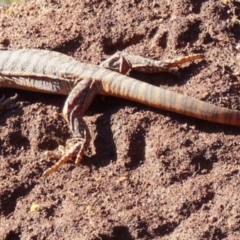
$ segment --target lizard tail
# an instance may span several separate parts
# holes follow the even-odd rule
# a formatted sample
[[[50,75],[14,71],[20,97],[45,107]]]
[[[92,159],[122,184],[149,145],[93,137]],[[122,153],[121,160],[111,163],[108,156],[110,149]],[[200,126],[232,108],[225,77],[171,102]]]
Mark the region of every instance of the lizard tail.
[[[102,80],[102,84],[103,94],[108,95],[119,97],[127,99],[157,108],[177,113],[196,118],[208,121],[213,122],[230,125],[240,126],[240,111],[233,110],[221,107],[190,97],[183,95],[148,84],[117,73],[112,72],[112,73],[107,74],[105,80]]]

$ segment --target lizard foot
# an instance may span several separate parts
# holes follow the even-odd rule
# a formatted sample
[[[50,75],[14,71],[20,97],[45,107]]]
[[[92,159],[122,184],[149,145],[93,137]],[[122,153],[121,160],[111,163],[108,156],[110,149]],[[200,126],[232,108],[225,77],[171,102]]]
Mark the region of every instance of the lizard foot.
[[[0,97],[0,114],[6,110],[8,110],[14,108],[18,106],[18,104],[14,103],[18,95],[16,93],[15,95],[7,99],[6,100],[4,95],[1,99]]]
[[[79,138],[72,138],[67,141],[66,147],[60,145],[56,151],[46,151],[45,155],[49,158],[52,158],[59,159],[56,163],[56,164],[49,168],[43,173],[43,177],[47,177],[48,176],[59,169],[63,164],[75,157],[76,158],[75,163],[77,165],[79,165],[83,157],[85,150],[87,146],[87,142],[85,139],[83,140]]]

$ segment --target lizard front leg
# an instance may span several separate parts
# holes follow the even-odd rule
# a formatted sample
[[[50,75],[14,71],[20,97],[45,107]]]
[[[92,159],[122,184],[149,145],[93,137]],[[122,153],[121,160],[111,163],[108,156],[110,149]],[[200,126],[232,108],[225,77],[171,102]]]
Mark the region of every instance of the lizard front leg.
[[[99,65],[103,67],[123,74],[127,74],[128,72],[132,70],[142,72],[151,73],[164,72],[168,72],[172,73],[172,68],[180,66],[182,64],[196,60],[200,60],[204,59],[204,55],[200,54],[194,54],[186,56],[179,57],[175,59],[162,61],[153,60],[145,58],[135,55],[124,52],[117,52]]]
[[[6,100],[4,95],[0,100],[0,114],[6,110],[7,110],[17,107],[17,103],[16,105],[15,101],[17,97],[17,94],[15,94],[15,95],[7,99]]]
[[[68,139],[66,143],[66,147],[60,147],[61,155],[62,155],[57,163],[52,167],[46,170],[43,175],[45,177],[57,170],[67,161],[74,157],[76,158],[75,163],[78,164],[80,163],[83,157],[85,151],[89,145],[91,137],[87,125],[82,117],[85,111],[89,106],[94,98],[97,92],[96,82],[93,80],[80,80],[72,90],[67,99],[64,106],[63,111],[63,115],[68,124],[72,134],[72,138]],[[52,155],[50,152],[48,155]],[[53,154],[56,156],[59,154]]]

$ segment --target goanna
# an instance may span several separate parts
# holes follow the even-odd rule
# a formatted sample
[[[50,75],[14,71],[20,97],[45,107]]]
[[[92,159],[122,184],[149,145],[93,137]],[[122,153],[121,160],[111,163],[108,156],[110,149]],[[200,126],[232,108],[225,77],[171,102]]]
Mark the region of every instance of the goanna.
[[[144,72],[154,72],[171,71],[170,69],[186,62],[204,59],[203,55],[196,54],[178,58],[174,60],[160,61],[151,60],[122,52],[118,52],[104,62],[99,66],[79,62],[72,58],[60,53],[45,50],[29,49],[23,49],[19,50],[4,50],[0,51],[0,88],[13,88],[31,91],[66,95],[68,96],[63,107],[63,115],[69,126],[73,136],[66,143],[66,147],[62,148],[62,152],[59,160],[55,165],[44,172],[44,177],[55,171],[64,163],[70,159],[75,157],[77,165],[81,162],[85,151],[89,144],[90,138],[89,130],[83,119],[84,113],[93,100],[96,94],[108,95],[128,99],[154,107],[196,118],[213,122],[231,125],[240,126],[240,112],[216,106],[197,99],[172,92],[134,79],[124,75],[130,70],[134,70]],[[15,96],[5,100],[0,98],[0,112],[14,105]]]

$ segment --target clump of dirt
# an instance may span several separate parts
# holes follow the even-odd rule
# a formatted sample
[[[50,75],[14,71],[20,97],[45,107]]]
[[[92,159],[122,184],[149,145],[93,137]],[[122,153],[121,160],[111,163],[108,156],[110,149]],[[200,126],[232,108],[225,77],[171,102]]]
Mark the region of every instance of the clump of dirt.
[[[86,113],[85,119],[90,129],[92,139],[87,155],[80,166],[75,166],[74,161],[65,164],[62,168],[45,179],[42,178],[42,172],[55,163],[46,157],[45,150],[55,150],[59,145],[64,145],[70,134],[68,127],[60,114],[66,97],[6,89],[0,89],[0,95],[11,96],[18,92],[20,107],[0,115],[0,239],[190,239],[240,239],[239,222],[240,202],[238,193],[240,152],[240,128],[211,123],[155,109],[125,100],[98,96]],[[239,60],[239,44],[240,28],[238,16],[240,11],[240,5],[234,1],[180,1],[101,1],[40,0],[28,1],[24,4],[0,8],[0,42],[12,49],[23,48],[37,48],[58,51],[69,55],[83,62],[98,64],[118,50],[124,51],[154,59],[169,59],[194,53],[203,53],[206,57],[205,61],[187,64],[178,70],[178,76],[167,73],[151,74],[131,73],[132,77],[225,107],[240,110],[239,100],[240,80],[236,73],[240,71]]]

